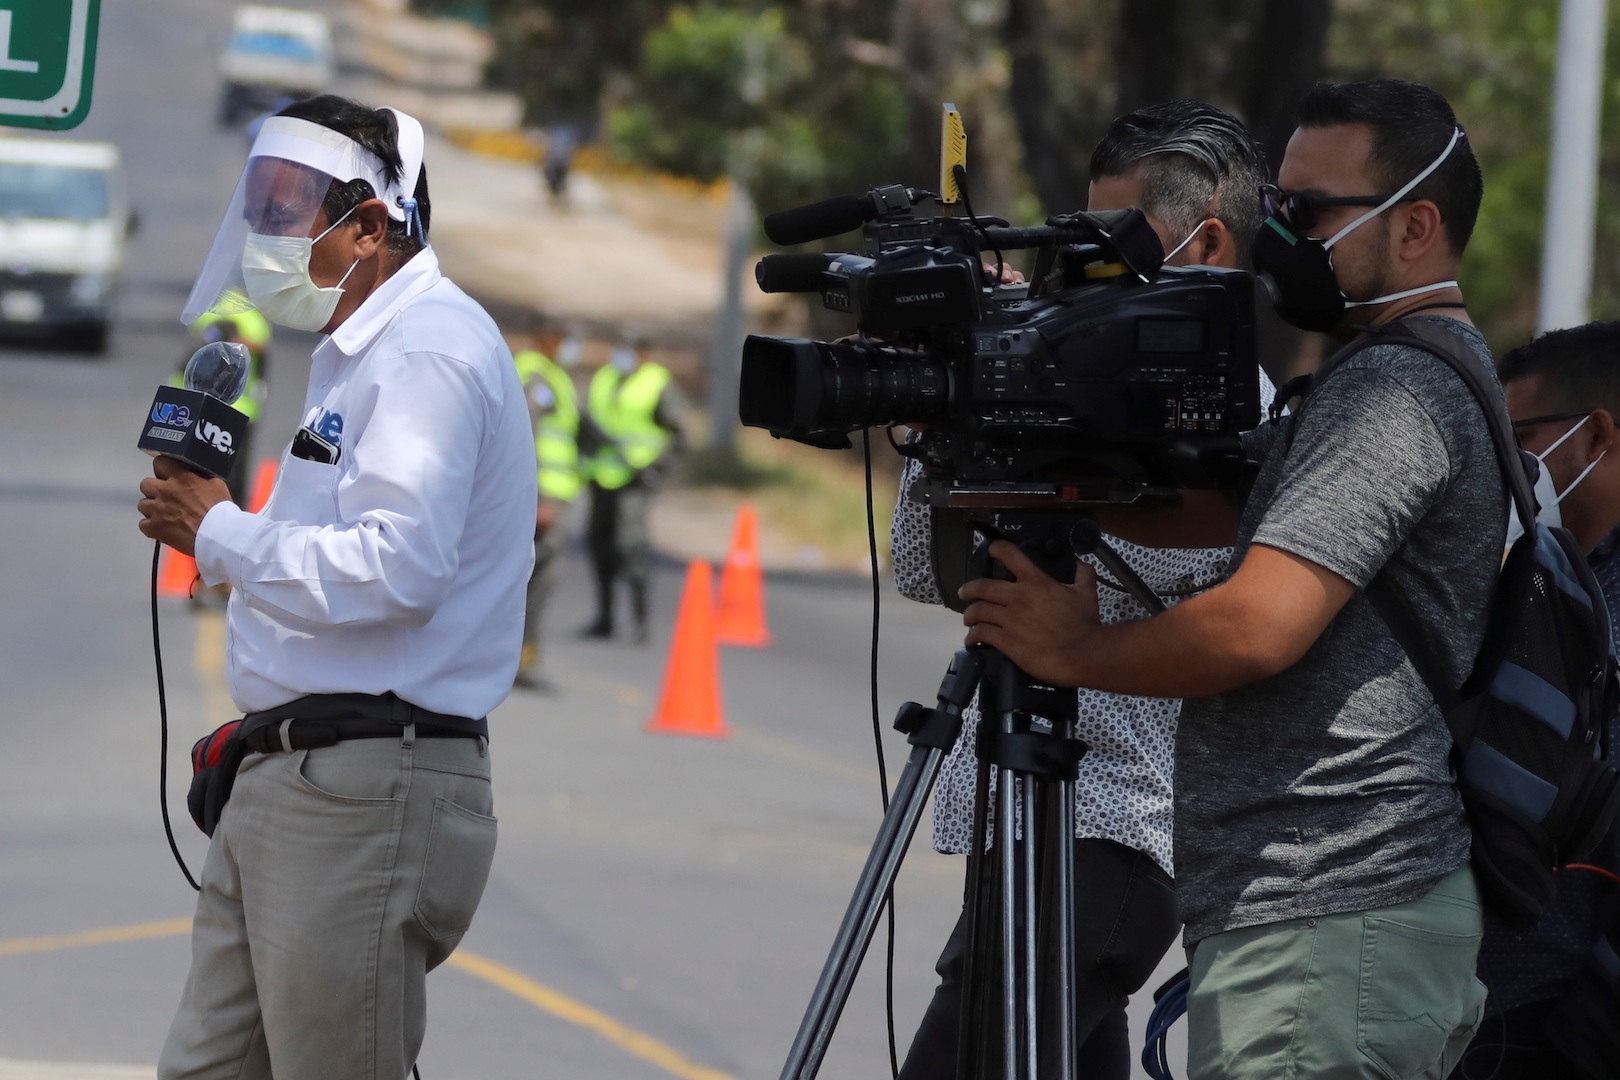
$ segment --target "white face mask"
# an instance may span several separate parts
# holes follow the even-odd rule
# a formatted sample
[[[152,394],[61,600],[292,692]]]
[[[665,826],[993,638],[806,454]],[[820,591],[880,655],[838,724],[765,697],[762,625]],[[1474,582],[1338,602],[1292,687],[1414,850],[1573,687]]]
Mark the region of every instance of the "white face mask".
[[[611,364],[623,375],[628,375],[634,372],[638,365],[638,358],[636,353],[633,349],[621,347],[613,350],[611,354]]]
[[[309,269],[313,245],[348,218],[346,214],[317,237],[248,233],[242,257],[243,281],[249,300],[268,320],[285,327],[315,332],[322,331],[332,317],[343,294],[342,286],[358,264],[358,258],[335,286],[322,288],[313,282]]]
[[[1588,422],[1590,418],[1590,413],[1577,422],[1536,457],[1541,466],[1534,490],[1538,507],[1537,522],[1548,527],[1560,527],[1562,523],[1560,504],[1587,476],[1601,461],[1606,451],[1593,461],[1561,492],[1557,491],[1545,462],[1547,457]],[[1516,509],[1510,507],[1506,546],[1510,547],[1524,532]]]

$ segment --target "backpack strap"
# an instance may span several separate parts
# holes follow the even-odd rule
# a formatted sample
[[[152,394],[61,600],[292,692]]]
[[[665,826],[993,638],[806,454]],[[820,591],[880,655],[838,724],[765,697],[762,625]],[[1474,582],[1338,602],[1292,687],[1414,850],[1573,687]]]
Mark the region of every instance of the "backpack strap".
[[[1398,345],[1418,349],[1442,359],[1461,379],[1481,407],[1513,503],[1527,534],[1535,535],[1536,503],[1523,457],[1500,393],[1481,371],[1469,345],[1455,331],[1431,321],[1411,321],[1376,330],[1331,357],[1322,365],[1305,396],[1305,401],[1344,362],[1365,349],[1383,345]],[[1452,687],[1439,658],[1405,600],[1381,568],[1364,591],[1448,718],[1460,700],[1460,687]]]

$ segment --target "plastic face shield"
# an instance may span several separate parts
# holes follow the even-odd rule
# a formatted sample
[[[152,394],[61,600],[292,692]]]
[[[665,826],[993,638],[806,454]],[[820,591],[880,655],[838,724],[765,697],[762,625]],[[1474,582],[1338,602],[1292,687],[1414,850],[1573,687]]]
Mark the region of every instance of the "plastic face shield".
[[[189,325],[208,312],[227,317],[250,308],[242,271],[243,255],[249,234],[313,239],[325,196],[334,181],[366,180],[386,206],[391,218],[402,222],[407,219],[407,193],[414,191],[421,166],[422,129],[414,119],[396,112],[400,130],[400,149],[406,165],[403,183],[390,183],[380,160],[344,135],[313,122],[282,116],[268,118],[261,128],[214,241],[183,310],[182,322]]]

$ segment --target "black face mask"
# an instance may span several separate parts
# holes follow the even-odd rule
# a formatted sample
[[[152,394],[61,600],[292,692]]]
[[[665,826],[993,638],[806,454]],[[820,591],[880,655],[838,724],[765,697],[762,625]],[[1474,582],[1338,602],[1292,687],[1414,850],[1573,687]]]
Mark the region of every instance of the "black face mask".
[[[1255,272],[1270,294],[1277,313],[1287,322],[1303,330],[1326,332],[1339,326],[1347,308],[1375,306],[1456,286],[1456,281],[1440,282],[1360,301],[1350,301],[1341,290],[1331,260],[1331,249],[1346,236],[1399,202],[1447,159],[1464,134],[1457,127],[1445,148],[1429,166],[1378,205],[1356,218],[1328,240],[1296,235],[1290,226],[1273,214],[1262,225],[1250,253]]]
[[[1297,236],[1275,216],[1265,219],[1250,253],[1256,275],[1271,296],[1275,310],[1286,322],[1303,330],[1327,332],[1338,326],[1346,308],[1346,300],[1338,284],[1328,249],[1322,239]]]

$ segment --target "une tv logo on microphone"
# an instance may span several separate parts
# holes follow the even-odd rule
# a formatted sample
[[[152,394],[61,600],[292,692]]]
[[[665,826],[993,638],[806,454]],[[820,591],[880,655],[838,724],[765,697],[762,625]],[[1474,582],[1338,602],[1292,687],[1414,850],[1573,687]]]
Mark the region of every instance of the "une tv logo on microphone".
[[[247,427],[249,418],[230,406],[245,389],[251,356],[246,346],[235,342],[210,342],[195,352],[186,366],[183,388],[162,386],[153,398],[148,424],[136,445],[149,454],[171,456],[202,474],[228,478],[236,464],[236,448]]]

